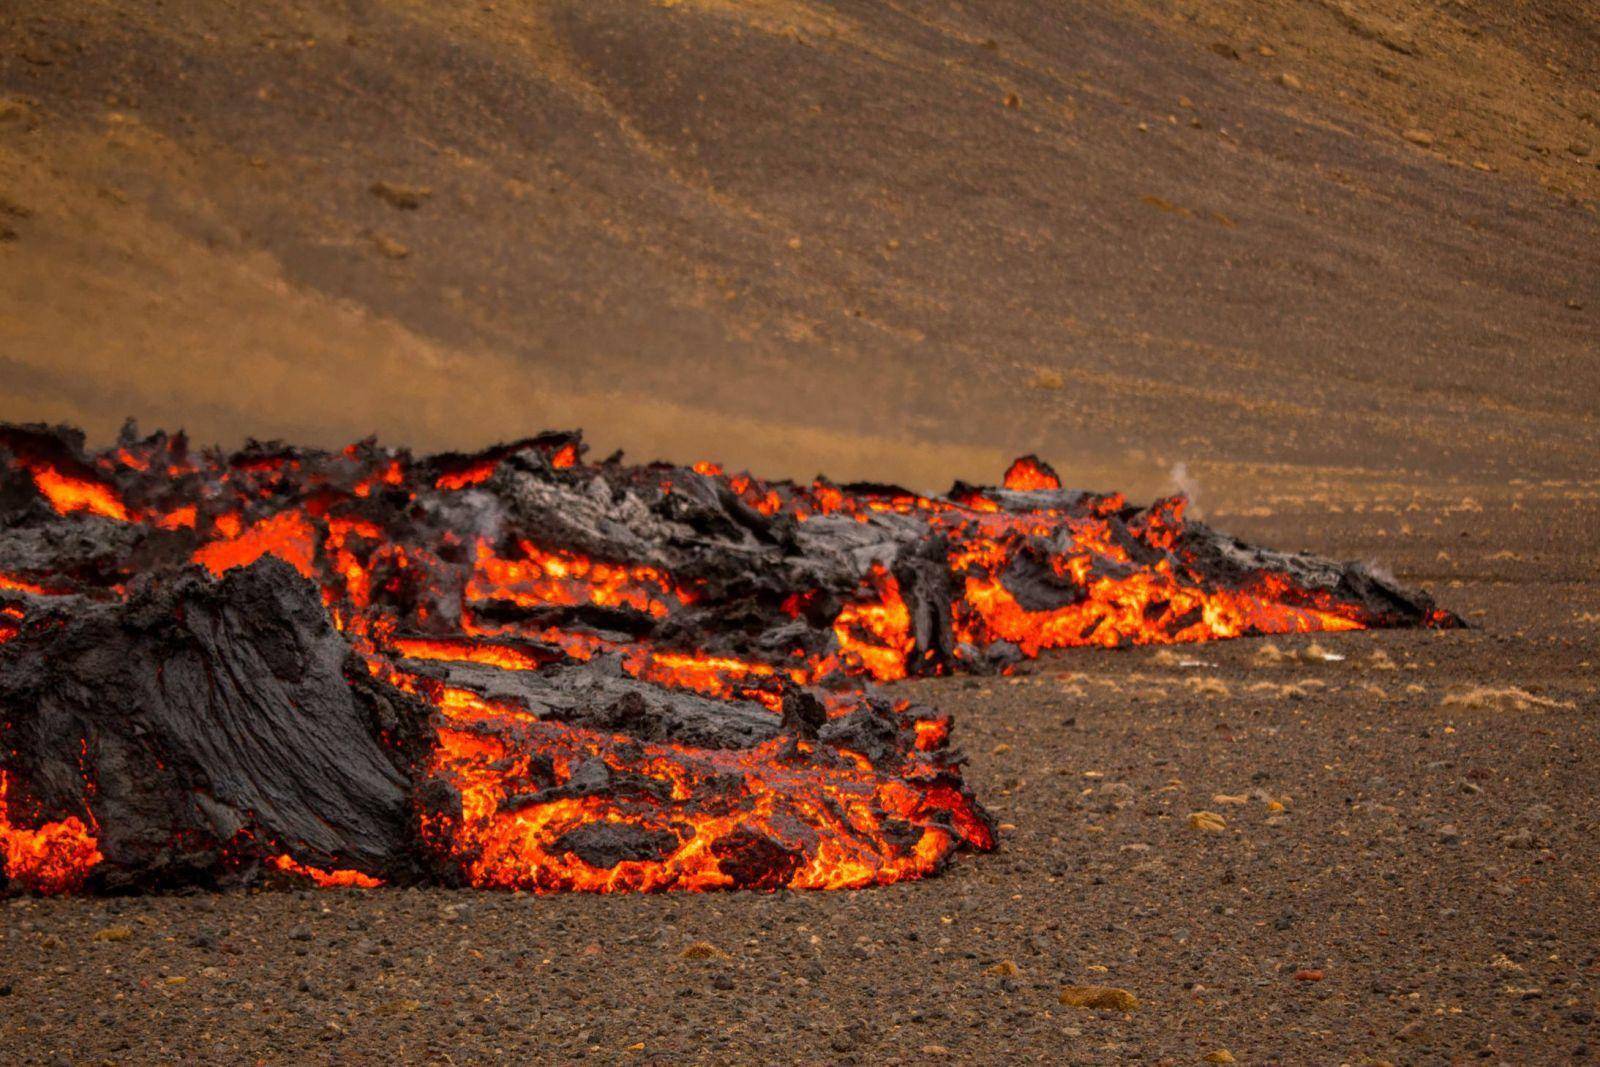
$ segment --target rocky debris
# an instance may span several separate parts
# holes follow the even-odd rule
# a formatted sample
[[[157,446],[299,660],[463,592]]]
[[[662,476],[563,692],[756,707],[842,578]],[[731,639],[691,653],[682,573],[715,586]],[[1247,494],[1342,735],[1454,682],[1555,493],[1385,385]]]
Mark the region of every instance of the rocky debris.
[[[696,941],[685,947],[679,954],[682,959],[700,961],[714,959],[724,959],[728,958],[726,953],[708,941]]]
[[[1003,801],[1016,826],[999,853],[941,880],[859,894],[771,893],[592,898],[422,889],[381,893],[247,893],[2,901],[0,980],[15,986],[1,1013],[30,1031],[0,1033],[0,1059],[129,1060],[199,1048],[224,1061],[261,1055],[268,1040],[282,1059],[316,1061],[333,1043],[346,1058],[455,1059],[621,1058],[642,1040],[646,1059],[714,1048],[728,1060],[1059,1059],[1063,1046],[1087,1061],[1190,1064],[1225,1046],[1240,1063],[1477,1061],[1519,1063],[1563,1059],[1595,1033],[1583,991],[1551,982],[1578,967],[1563,946],[1588,937],[1595,923],[1563,872],[1592,878],[1582,788],[1597,771],[1584,720],[1503,718],[1446,736],[1427,698],[1384,708],[1348,704],[1326,692],[1292,708],[1238,684],[1228,717],[1253,727],[1217,744],[1209,708],[1130,701],[1143,656],[1096,654],[1050,658],[1008,680],[945,678],[916,682],[907,695],[943,703],[973,730],[968,743],[985,753],[1010,742],[1004,774],[1031,780]],[[1537,673],[1527,659],[1504,665],[1494,631],[1391,635],[1385,642],[1426,683]],[[1493,768],[1483,795],[1449,813],[1475,848],[1435,849],[1430,838],[1371,833],[1344,796],[1462,803],[1452,784],[1479,765]],[[1183,838],[1184,797],[1248,791],[1250,806],[1221,809],[1231,826],[1262,812],[1256,792],[1295,794],[1295,834],[1251,834],[1250,848],[1205,849],[1227,838]],[[1068,803],[1084,785],[1125,781],[1139,799],[1100,834]],[[1066,982],[1124,987],[1143,1003],[1133,1014],[1058,1004]],[[1558,867],[1492,843],[1499,830],[1548,822],[1539,832],[1564,857]],[[888,1000],[896,1005],[893,1028],[857,1032],[848,1054],[831,1049],[840,1018],[868,1017]],[[1248,643],[1206,649],[1230,679],[1253,677]],[[1582,668],[1557,665],[1539,672],[1555,696],[1583,690]],[[1119,681],[1065,697],[1057,674],[1083,669]],[[1159,879],[1134,873],[1141,842],[1175,854]],[[265,1010],[306,1014],[308,1021],[261,1034]],[[129,943],[93,943],[93,931],[117,923],[136,931]],[[1133,815],[1154,795],[1172,799],[1168,821]],[[685,960],[678,953],[703,939],[732,957]],[[1395,1032],[1419,1017],[1434,1023],[1425,1040],[1401,1042]],[[1434,1005],[1470,1004],[1470,1024],[1431,1015]],[[1325,969],[1321,984],[1292,981],[1299,967]],[[1016,977],[985,973],[1007,958],[1020,967]],[[338,1019],[343,1036],[321,1041],[324,1020]],[[1491,891],[1498,879],[1516,890],[1510,899]]]
[[[380,232],[372,232],[367,236],[373,247],[382,257],[394,260],[406,259],[410,254],[409,248],[398,240]]]
[[[369,193],[392,207],[402,210],[415,210],[419,208],[433,196],[430,188],[393,183],[385,180],[373,181],[369,188]]]
[[[1416,1019],[1406,1023],[1395,1032],[1395,1038],[1403,1042],[1424,1042],[1428,1036],[1428,1024],[1426,1020]]]
[[[1447,707],[1516,711],[1551,710],[1570,710],[1576,707],[1573,702],[1542,696],[1518,686],[1474,686],[1455,689],[1442,698],[1441,705]]]
[[[1123,988],[1097,985],[1074,985],[1064,987],[1059,991],[1058,999],[1061,1004],[1071,1007],[1129,1012],[1137,1010],[1140,1006],[1140,1000],[1131,992]]]

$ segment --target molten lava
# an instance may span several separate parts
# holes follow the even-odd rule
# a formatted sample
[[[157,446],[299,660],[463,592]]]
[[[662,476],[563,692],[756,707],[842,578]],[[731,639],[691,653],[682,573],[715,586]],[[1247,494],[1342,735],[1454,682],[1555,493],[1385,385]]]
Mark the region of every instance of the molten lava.
[[[10,803],[10,782],[7,774],[0,770],[0,872],[25,889],[46,893],[72,892],[80,888],[101,858],[93,829],[76,816],[45,822],[33,828],[16,825]]]
[[[1061,482],[1054,469],[1037,457],[1030,454],[1016,459],[1004,474],[1003,484],[1006,489],[1015,491],[1056,490],[1061,488]]]
[[[287,855],[279,855],[272,860],[273,866],[285,873],[308,879],[317,885],[326,888],[376,888],[384,884],[380,880],[353,870],[324,870],[299,863]]]
[[[180,613],[221,611],[246,631],[253,611],[228,577],[273,556],[316,585],[314,602],[267,621],[296,633],[337,626],[321,685],[347,653],[361,679],[338,682],[326,708],[361,707],[399,771],[375,770],[361,786],[384,791],[402,774],[412,824],[352,830],[348,846],[321,833],[317,794],[284,799],[307,819],[244,809],[226,842],[184,842],[183,856],[229,855],[227,871],[255,869],[239,857],[323,886],[369,886],[430,877],[536,891],[858,887],[934,873],[958,850],[994,847],[994,825],[962,781],[948,716],[883,695],[869,684],[957,670],[1002,670],[1047,648],[1197,641],[1231,636],[1452,623],[1455,618],[1360,567],[1248,548],[1185,518],[1181,498],[1132,509],[1121,496],[1066,491],[1050,466],[1032,455],[1015,461],[1000,487],[957,486],[941,498],[886,485],[768,482],[706,462],[684,467],[588,464],[576,434],[546,434],[470,456],[419,458],[362,441],[336,454],[256,444],[236,455],[189,454],[182,436],[125,437],[113,451],[84,455],[69,432],[0,427],[0,470],[19,509],[0,536],[0,676],[56,662],[51,642],[77,615],[128,608],[135,627],[159,590],[197,563],[215,582],[186,577]],[[8,804],[8,790],[52,754],[0,746],[0,853],[12,884],[48,893],[155,878],[143,836],[119,834],[113,850],[95,823],[97,796],[58,797],[23,819]],[[254,682],[299,686],[321,638],[218,637],[215,621],[192,631],[200,651],[167,641],[178,672],[205,656],[207,714],[249,715],[292,709],[192,758],[232,758],[230,746],[268,743],[294,729],[301,696],[273,701]],[[204,794],[207,813],[223,803],[201,777],[191,784],[136,783],[154,794]],[[403,831],[409,867],[361,844]],[[41,569],[27,530],[43,525],[61,556]],[[103,746],[87,742],[77,758],[87,784]],[[239,757],[243,775],[273,762],[252,750]],[[0,742],[21,721],[0,710]]]
[[[879,681],[892,681],[907,677],[907,662],[914,649],[914,642],[910,634],[910,614],[901,596],[898,580],[875,563],[865,582],[874,590],[875,595],[843,605],[833,623],[833,629],[840,651],[840,660],[853,672],[867,674]]]
[[[223,535],[221,539],[208,542],[193,552],[192,559],[217,575],[234,567],[246,565],[269,553],[288,562],[305,577],[313,578],[317,535],[302,513],[290,509],[267,517],[242,530],[237,515],[223,515],[215,525]]]
[[[40,491],[58,511],[64,514],[80,511],[85,511],[124,522],[130,521],[129,512],[113,489],[93,479],[65,474],[48,465],[42,465],[32,468],[33,480]]]

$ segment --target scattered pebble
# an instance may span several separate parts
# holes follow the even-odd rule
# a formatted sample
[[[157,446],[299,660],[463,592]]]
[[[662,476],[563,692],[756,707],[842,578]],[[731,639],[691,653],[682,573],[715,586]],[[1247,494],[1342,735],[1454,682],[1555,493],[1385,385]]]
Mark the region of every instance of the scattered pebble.
[[[1115,987],[1092,985],[1063,986],[1059,994],[1059,1002],[1064,1005],[1081,1008],[1114,1010],[1127,1012],[1137,1010],[1140,1005],[1138,998],[1128,990]]]
[[[705,941],[697,941],[690,944],[681,951],[679,955],[684,959],[694,960],[723,959],[728,958],[726,953],[709,942]]]
[[[429,188],[403,185],[380,180],[372,183],[369,187],[369,193],[395,208],[403,210],[416,210],[433,195]]]
[[[1396,1031],[1395,1037],[1399,1040],[1408,1042],[1421,1040],[1426,1036],[1427,1024],[1425,1020],[1417,1019],[1405,1024]]]
[[[375,250],[381,255],[387,258],[397,260],[409,257],[410,251],[406,245],[384,234],[375,232],[369,238]]]

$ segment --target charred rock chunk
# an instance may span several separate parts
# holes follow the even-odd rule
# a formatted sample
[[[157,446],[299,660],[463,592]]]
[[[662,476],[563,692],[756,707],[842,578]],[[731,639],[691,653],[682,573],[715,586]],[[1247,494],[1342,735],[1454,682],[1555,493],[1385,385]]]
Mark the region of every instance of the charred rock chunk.
[[[736,887],[747,889],[775,889],[786,885],[804,859],[802,854],[763,834],[741,828],[720,839],[710,847],[716,857],[720,870],[730,878]]]
[[[567,832],[554,842],[554,851],[572,853],[593,868],[610,869],[625,861],[642,862],[661,861],[681,847],[679,838],[668,830],[658,830],[623,822],[599,822],[585,824]]]
[[[54,616],[31,620],[18,637],[0,649],[0,719],[6,772],[46,815],[89,817],[99,829],[98,883],[105,889],[227,879],[225,860],[289,853],[301,861],[403,879],[416,876],[407,764],[424,750],[427,712],[413,700],[373,679],[329,623],[315,588],[285,563],[270,557],[215,581],[196,569],[136,587],[126,604],[71,604]]]

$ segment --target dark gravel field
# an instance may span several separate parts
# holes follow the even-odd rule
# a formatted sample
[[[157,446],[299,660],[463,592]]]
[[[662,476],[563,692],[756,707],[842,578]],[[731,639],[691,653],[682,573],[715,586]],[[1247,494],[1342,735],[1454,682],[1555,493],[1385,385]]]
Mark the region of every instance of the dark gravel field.
[[[334,891],[108,900],[15,899],[0,905],[0,1060],[29,1063],[513,1061],[907,1063],[939,1059],[1109,1063],[1566,1063],[1600,1053],[1600,865],[1594,857],[1599,589],[1592,529],[1600,511],[1600,487],[1570,481],[1469,498],[1366,483],[1251,498],[1254,516],[1218,510],[1215,521],[1256,538],[1357,555],[1377,552],[1474,622],[1472,631],[1371,633],[1050,656],[1007,678],[932,680],[907,687],[955,713],[976,787],[1005,826],[999,853],[962,858],[937,879],[862,892],[594,897],[435,891]],[[1137,998],[1131,1009],[1071,1007],[1060,998],[1068,986],[1111,986]]]

